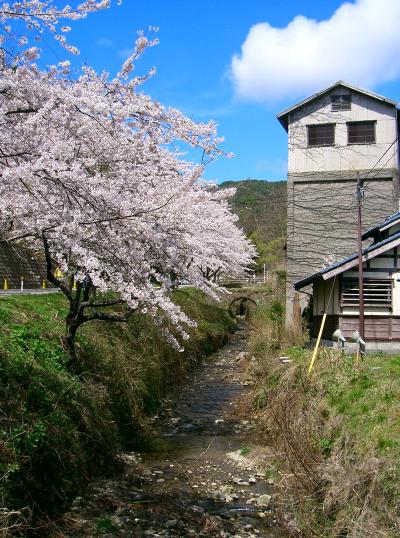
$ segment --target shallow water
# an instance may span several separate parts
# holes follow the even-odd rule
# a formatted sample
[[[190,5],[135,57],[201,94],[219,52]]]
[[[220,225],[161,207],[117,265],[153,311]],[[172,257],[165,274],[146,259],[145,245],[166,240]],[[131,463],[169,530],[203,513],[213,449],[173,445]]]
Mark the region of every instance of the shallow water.
[[[179,537],[194,536],[230,538],[250,537],[283,538],[289,535],[277,522],[274,507],[274,486],[265,479],[266,463],[263,459],[263,448],[253,445],[255,425],[244,415],[242,402],[250,389],[242,383],[242,372],[249,357],[242,356],[246,349],[246,333],[242,328],[236,334],[232,342],[214,354],[190,376],[187,382],[172,399],[166,399],[158,415],[152,418],[153,442],[146,452],[122,455],[125,465],[124,475],[115,479],[97,482],[86,497],[76,502],[66,520],[70,517],[64,536],[92,537],[100,521],[109,521],[111,536],[146,537],[170,536]]]

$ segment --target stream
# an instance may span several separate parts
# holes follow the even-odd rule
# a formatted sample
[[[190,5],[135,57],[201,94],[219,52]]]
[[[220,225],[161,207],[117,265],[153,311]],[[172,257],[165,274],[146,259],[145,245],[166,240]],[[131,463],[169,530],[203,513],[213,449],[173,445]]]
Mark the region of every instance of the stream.
[[[240,327],[232,338],[231,342],[208,358],[203,365],[190,374],[189,379],[173,399],[165,399],[158,415],[152,417],[153,441],[150,449],[145,452],[126,453],[119,455],[125,470],[117,478],[97,481],[88,488],[85,497],[79,497],[73,502],[69,512],[64,516],[61,536],[70,537],[114,536],[137,537],[188,537],[193,536],[231,538],[248,537],[283,538],[289,536],[277,521],[274,509],[274,485],[265,475],[266,466],[264,449],[254,444],[256,425],[245,415],[246,403],[251,396],[249,388],[243,381],[243,368],[248,358],[245,327]]]

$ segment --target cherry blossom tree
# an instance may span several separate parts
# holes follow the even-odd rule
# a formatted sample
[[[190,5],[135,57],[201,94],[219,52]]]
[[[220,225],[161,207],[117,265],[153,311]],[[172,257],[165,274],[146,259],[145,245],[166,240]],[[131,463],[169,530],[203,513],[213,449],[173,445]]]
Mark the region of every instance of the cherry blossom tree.
[[[219,191],[202,180],[203,166],[188,162],[177,148],[178,144],[198,148],[204,158],[213,159],[222,153],[215,123],[195,123],[176,109],[166,108],[142,92],[141,85],[149,75],[132,77],[134,63],[145,49],[156,43],[140,32],[134,51],[114,78],[85,67],[78,78],[70,77],[68,61],[42,72],[26,55],[14,65],[3,64],[0,74],[0,232],[2,240],[26,242],[46,259],[47,279],[62,290],[69,302],[65,346],[71,357],[71,368],[76,364],[75,337],[79,326],[90,320],[126,321],[134,312],[149,312],[159,323],[167,318],[174,324],[183,340],[187,337],[184,327],[194,324],[171,299],[170,292],[176,277],[190,281],[195,286],[214,296],[218,291],[217,285],[206,278],[204,267],[236,274],[243,273],[255,254],[254,248],[237,226],[228,201],[234,190]],[[51,2],[22,2],[30,17],[40,4],[47,15]],[[110,2],[84,2],[85,12],[105,6]],[[51,24],[55,25],[57,15],[52,11]],[[168,337],[178,346],[177,340],[167,331]],[[64,276],[56,276],[57,266]]]
[[[9,52],[6,47],[9,42],[12,47],[16,45],[23,48],[32,40],[32,35],[35,42],[40,43],[44,33],[50,33],[65,49],[74,54],[78,54],[79,50],[68,42],[66,36],[71,29],[69,25],[60,23],[63,21],[74,21],[85,18],[91,13],[110,7],[112,0],[88,0],[81,2],[74,8],[69,3],[61,7],[54,4],[53,0],[22,0],[14,2],[0,2],[0,43],[4,51]],[[19,29],[21,22],[27,33],[14,30],[16,25]],[[123,0],[117,0],[116,4],[121,4]]]

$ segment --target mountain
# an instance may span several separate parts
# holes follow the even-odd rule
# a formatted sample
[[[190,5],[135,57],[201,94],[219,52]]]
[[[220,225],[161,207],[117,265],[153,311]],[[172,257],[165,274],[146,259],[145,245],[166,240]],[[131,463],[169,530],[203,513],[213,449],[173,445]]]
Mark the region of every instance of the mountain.
[[[220,184],[218,188],[227,188],[232,187],[236,188],[236,192],[231,201],[232,210],[239,216],[239,222],[248,237],[255,243],[259,253],[258,264],[259,272],[265,263],[267,268],[274,269],[283,267],[285,258],[286,227],[287,209],[286,181],[268,182],[270,181],[248,179],[240,181],[227,181]]]

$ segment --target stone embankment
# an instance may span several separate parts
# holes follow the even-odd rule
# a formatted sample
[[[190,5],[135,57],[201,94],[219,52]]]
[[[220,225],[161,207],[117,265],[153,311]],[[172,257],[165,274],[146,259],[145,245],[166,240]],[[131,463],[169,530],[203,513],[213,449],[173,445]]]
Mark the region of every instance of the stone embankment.
[[[250,359],[246,351],[246,334],[243,327],[232,338],[231,342],[208,359],[203,366],[195,371],[174,398],[166,400],[157,416],[152,417],[152,450],[140,453],[126,453],[119,456],[125,468],[121,475],[111,480],[98,481],[89,488],[85,497],[75,499],[69,511],[64,517],[60,529],[65,537],[119,536],[134,537],[188,537],[193,536],[230,538],[249,537],[282,538],[289,535],[278,525],[274,508],[273,482],[266,479],[266,457],[264,449],[253,444],[256,426],[246,413],[251,395],[243,376],[243,370]]]

